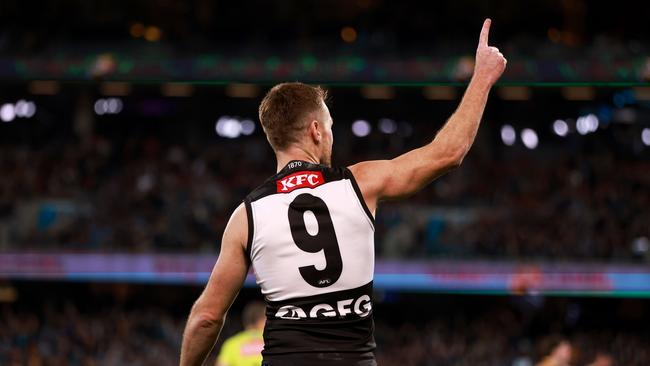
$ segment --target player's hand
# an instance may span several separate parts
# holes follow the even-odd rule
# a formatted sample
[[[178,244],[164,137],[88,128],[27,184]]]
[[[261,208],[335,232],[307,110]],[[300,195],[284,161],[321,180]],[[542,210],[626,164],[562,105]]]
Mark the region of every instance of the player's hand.
[[[503,73],[505,69],[507,61],[502,53],[495,47],[488,46],[488,39],[491,22],[491,19],[486,19],[481,30],[476,56],[474,73],[474,77],[486,81],[491,87],[498,80]]]

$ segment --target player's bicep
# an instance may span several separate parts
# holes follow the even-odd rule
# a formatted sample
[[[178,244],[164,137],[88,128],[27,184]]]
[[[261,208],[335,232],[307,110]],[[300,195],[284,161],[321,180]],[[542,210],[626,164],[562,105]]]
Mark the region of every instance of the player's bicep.
[[[397,198],[407,196],[412,189],[413,182],[412,177],[412,171],[401,165],[394,160],[379,160],[362,162],[350,167],[350,169],[355,177],[366,202],[370,208],[375,207],[377,202],[383,199]]]
[[[407,196],[415,193],[434,180],[454,168],[458,167],[462,159],[456,152],[442,151],[433,141],[432,143],[410,151],[391,160],[391,172],[395,173],[390,175],[385,184],[382,198],[397,198]]]
[[[456,159],[445,154],[436,154],[430,145],[410,151],[391,160],[381,160],[361,162],[350,167],[369,207],[376,207],[376,202],[383,199],[393,199],[408,196],[416,192],[434,179],[457,166]]]
[[[210,314],[217,319],[223,319],[226,313],[243,285],[249,266],[245,249],[248,228],[245,208],[243,204],[236,209],[227,225],[223,237],[219,256],[204,290],[195,305],[196,310]]]

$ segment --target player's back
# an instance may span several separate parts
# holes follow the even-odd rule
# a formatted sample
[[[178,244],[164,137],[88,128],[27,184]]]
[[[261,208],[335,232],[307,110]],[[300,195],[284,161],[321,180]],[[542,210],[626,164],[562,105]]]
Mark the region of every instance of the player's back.
[[[301,360],[310,357],[327,359],[328,355],[362,355],[367,358],[374,349],[372,310],[372,283],[374,267],[374,234],[373,219],[350,171],[345,168],[335,169],[302,161],[292,161],[249,195],[246,200],[249,227],[248,250],[256,277],[267,302],[267,319],[264,334],[265,347],[263,353],[265,360],[281,355],[301,355]],[[314,359],[304,364],[316,364]]]

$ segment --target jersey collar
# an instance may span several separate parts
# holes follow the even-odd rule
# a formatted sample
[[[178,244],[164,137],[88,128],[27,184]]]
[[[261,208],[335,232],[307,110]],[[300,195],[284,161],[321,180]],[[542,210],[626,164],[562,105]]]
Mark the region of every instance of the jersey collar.
[[[290,160],[277,174],[282,175],[292,172],[302,170],[307,170],[315,168],[320,166],[320,164],[316,164],[314,163],[301,160]]]

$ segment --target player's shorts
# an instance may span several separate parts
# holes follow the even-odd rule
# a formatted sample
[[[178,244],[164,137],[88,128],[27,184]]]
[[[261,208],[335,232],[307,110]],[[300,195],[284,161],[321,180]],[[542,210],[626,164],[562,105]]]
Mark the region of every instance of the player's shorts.
[[[265,355],[261,366],[377,366],[373,352],[355,353],[337,353],[330,352],[326,353],[299,353],[280,355]]]

